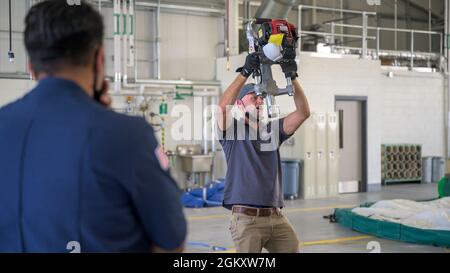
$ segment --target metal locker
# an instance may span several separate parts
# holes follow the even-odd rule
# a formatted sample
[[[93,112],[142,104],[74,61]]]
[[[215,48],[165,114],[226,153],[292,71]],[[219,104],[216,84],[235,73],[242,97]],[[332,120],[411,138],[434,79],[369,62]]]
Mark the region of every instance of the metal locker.
[[[316,175],[317,197],[322,198],[327,196],[327,142],[326,113],[317,113],[314,118],[315,134],[315,140],[316,170]]]
[[[296,136],[296,151],[298,151],[299,158],[303,160],[304,163],[303,168],[303,179],[301,179],[302,184],[300,186],[300,197],[304,199],[309,199],[316,198],[316,167],[315,144],[315,133],[314,114],[312,114],[310,118],[300,127],[299,132]]]
[[[327,197],[334,197],[339,195],[338,191],[339,177],[339,143],[338,126],[339,122],[337,113],[328,113],[327,116],[327,178]]]

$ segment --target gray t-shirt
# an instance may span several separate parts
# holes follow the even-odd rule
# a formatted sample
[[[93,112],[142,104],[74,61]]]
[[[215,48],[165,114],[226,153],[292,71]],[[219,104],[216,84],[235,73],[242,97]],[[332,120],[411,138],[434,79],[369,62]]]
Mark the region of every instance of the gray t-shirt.
[[[284,207],[281,171],[281,163],[279,151],[279,146],[290,137],[283,131],[283,123],[284,119],[277,120],[269,123],[266,129],[260,130],[255,130],[241,120],[234,119],[234,126],[232,126],[223,133],[223,138],[220,142],[223,148],[226,158],[228,168],[227,169],[224,198],[223,206],[230,209],[234,205],[243,205],[259,207],[276,207],[280,208]]]

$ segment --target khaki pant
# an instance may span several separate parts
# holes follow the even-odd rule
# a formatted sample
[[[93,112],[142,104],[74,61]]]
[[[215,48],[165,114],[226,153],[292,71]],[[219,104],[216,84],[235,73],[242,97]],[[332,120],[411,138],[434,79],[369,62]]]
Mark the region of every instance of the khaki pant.
[[[281,213],[267,217],[254,217],[239,213],[233,213],[231,219],[230,227],[231,235],[238,253],[261,253],[262,249],[264,248],[271,253],[295,253],[299,252],[299,241],[296,233],[294,229],[287,218]]]

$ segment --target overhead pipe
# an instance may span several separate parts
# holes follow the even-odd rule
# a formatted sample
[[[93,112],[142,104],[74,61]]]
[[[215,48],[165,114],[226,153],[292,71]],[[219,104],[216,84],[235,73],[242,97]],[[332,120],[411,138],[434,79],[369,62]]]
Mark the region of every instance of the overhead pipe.
[[[25,54],[25,72],[29,75],[28,78],[29,80],[33,80],[33,75],[30,70],[28,65],[29,61],[29,57],[28,54]],[[32,4],[33,4],[32,0],[28,0],[27,2],[26,0],[26,6],[27,14],[31,8]]]
[[[209,91],[209,93],[215,93],[212,95],[219,95],[220,84],[214,85],[196,84],[202,82],[179,81],[155,80],[143,80],[139,82],[133,82],[123,81],[123,87],[127,89],[146,88],[156,88],[160,90],[174,90],[184,85],[188,85],[194,93],[195,90],[201,91],[199,90],[204,91],[205,89]]]
[[[7,73],[3,72],[1,73],[0,74],[0,79],[31,79],[32,76],[31,73],[18,72],[16,73]]]
[[[362,55],[361,53],[362,58],[367,58],[368,40],[368,33],[367,29],[368,25],[368,15],[364,12],[363,11],[362,18],[362,22],[363,20],[362,27]]]
[[[450,159],[450,0],[445,0],[445,55],[447,59],[447,94],[447,148],[447,158]]]
[[[155,78],[157,79],[161,79],[161,64],[160,60],[161,56],[160,47],[160,21],[161,9],[161,5],[160,0],[158,0],[156,12],[156,33],[155,37],[156,41],[156,54],[155,65],[156,63]]]
[[[416,33],[425,34],[429,34],[436,35],[441,34],[441,32],[435,31],[428,31],[422,30],[408,29],[396,28],[398,29],[393,28],[383,27],[373,27],[367,26],[367,29],[370,30],[376,30],[378,29],[384,31],[393,31],[409,33],[412,31],[413,31]],[[342,24],[338,23],[334,23],[335,26],[341,26],[351,28],[357,28],[361,29],[364,28],[360,25]]]
[[[225,2],[226,6],[226,32],[227,30],[226,37],[227,44],[226,42],[227,58],[227,70],[231,69],[229,58],[231,56],[235,56],[239,54],[239,35],[238,31],[239,25],[239,2],[236,0],[228,0]]]
[[[168,4],[161,4],[160,6],[162,10],[184,11],[188,12],[205,13],[215,14],[220,15],[224,15],[225,13],[223,9],[211,8],[199,7],[182,5]],[[136,7],[153,8],[157,8],[158,4],[157,3],[138,1],[134,1]],[[116,0],[95,0],[102,3],[104,3],[109,4]]]
[[[156,88],[160,91],[162,89],[174,90],[181,86],[185,85],[191,87],[193,92],[196,90],[203,90],[201,91],[207,90],[208,92],[206,95],[201,92],[195,92],[200,94],[198,96],[219,96],[220,82],[195,81],[170,80],[147,79],[149,80],[140,80],[132,82],[128,82],[128,80],[124,81],[123,84],[124,88],[129,89],[144,88]]]
[[[340,0],[340,12],[339,10],[340,14],[340,18],[344,18],[344,13],[343,11],[344,7],[344,5],[343,0]],[[340,40],[341,44],[344,44],[344,37],[342,36],[341,35]],[[344,34],[344,27],[341,27],[341,29],[340,34]],[[342,23],[343,22],[344,23],[346,22],[345,19],[343,19]]]
[[[208,130],[207,126],[208,120],[208,116],[206,111],[205,111],[208,105],[208,99],[207,101],[206,97],[202,97],[202,118],[203,118],[202,122],[203,126],[202,130],[203,146],[203,153],[204,155],[208,155],[208,140],[207,136]]]
[[[198,81],[178,80],[167,80],[147,79],[139,79],[134,81],[134,83],[141,84],[151,84],[172,85],[180,85],[201,86],[208,86],[217,87],[221,86],[221,83],[217,81]]]
[[[136,22],[135,17],[135,4],[134,0],[129,0],[129,16],[130,32],[128,38],[129,36],[129,50],[128,67],[134,67],[135,65],[135,33],[136,25],[135,27]]]
[[[136,96],[140,95],[149,96],[161,96],[175,94],[177,93],[182,95],[185,94],[189,94],[191,93],[176,91],[176,89],[168,86],[160,86],[154,85],[150,86],[146,85],[139,85],[137,86],[133,86],[133,88],[125,89],[121,92],[117,94],[112,94],[112,96]],[[218,97],[219,93],[218,89],[208,87],[203,89],[197,88],[192,91],[192,97],[212,97],[210,98]],[[149,90],[146,88],[154,88],[154,90]],[[139,92],[138,89],[139,86]]]
[[[315,9],[323,11],[337,11],[349,14],[357,14],[362,15],[363,13],[367,13],[365,14],[369,15],[373,16],[377,14],[376,12],[369,12],[356,10],[342,9],[332,8],[320,6],[301,5],[299,5],[298,8],[301,9]]]
[[[251,14],[251,7],[250,2],[249,0],[245,0],[243,4],[244,5],[245,13],[244,11],[244,16],[246,20],[246,21],[250,20],[252,16],[251,17],[252,12]]]
[[[113,4],[114,34],[114,66],[115,70],[114,77],[114,89],[115,93],[120,92],[121,86],[121,79],[122,81],[121,72],[121,37],[120,26],[121,8],[122,0],[113,0]]]
[[[257,11],[256,10],[255,18],[268,18],[285,19],[287,18],[289,13],[297,1],[295,0],[263,0]]]
[[[216,117],[217,117],[216,108],[213,108],[211,115],[211,125],[212,123],[211,130],[211,147],[213,159],[211,175],[211,180],[215,180],[216,179],[215,174],[215,167],[214,160],[217,152],[216,141],[216,126],[217,122]],[[211,105],[215,106],[218,105],[218,96],[215,96],[211,97]]]
[[[394,27],[395,31],[394,32],[394,48],[397,52],[398,48],[398,36],[397,32],[398,24],[398,4],[397,0],[395,0],[394,9]]]
[[[121,16],[123,25],[123,29],[121,33],[122,37],[123,46],[122,47],[123,56],[122,57],[122,78],[125,82],[128,77],[128,72],[127,74],[128,69],[127,65],[128,61],[128,37],[129,35],[127,23],[128,19],[128,15],[129,1],[125,0],[123,2],[122,8],[122,12]]]
[[[226,70],[229,71],[230,71],[231,67],[230,56],[230,34],[229,29],[230,29],[229,25],[230,25],[230,18],[229,0],[226,0],[226,6],[225,25],[225,45],[226,65]]]
[[[224,14],[224,10],[220,9],[211,8],[207,8],[191,6],[178,5],[166,4],[159,4],[160,8],[164,9],[175,10],[187,11],[198,12],[211,13]],[[137,2],[135,3],[139,6],[148,7],[153,7],[157,9],[158,5],[157,3],[143,2]]]
[[[429,0],[428,3],[428,13],[429,17],[428,28],[429,31],[432,31],[432,13],[431,0]],[[432,36],[433,35],[429,34],[429,51],[431,54],[432,50]]]

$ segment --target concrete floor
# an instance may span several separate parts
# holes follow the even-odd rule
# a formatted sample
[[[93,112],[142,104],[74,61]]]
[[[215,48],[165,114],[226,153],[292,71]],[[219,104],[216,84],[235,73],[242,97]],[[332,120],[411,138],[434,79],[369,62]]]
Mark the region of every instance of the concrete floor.
[[[437,197],[437,185],[408,184],[406,185],[393,185],[385,187],[379,192],[342,195],[336,198],[331,198],[312,200],[302,200],[286,201],[285,213],[295,228],[302,242],[301,253],[368,253],[367,244],[372,241],[380,242],[382,253],[449,253],[450,249],[429,246],[409,244],[400,242],[385,240],[365,235],[343,227],[338,224],[332,224],[327,220],[323,219],[324,215],[333,214],[333,208],[342,207],[354,207],[366,202],[375,202],[380,200],[395,199],[425,200]],[[220,252],[220,250],[213,250],[213,246],[225,248],[225,252],[235,252],[231,237],[228,229],[230,216],[230,212],[223,208],[206,208],[202,209],[185,209],[189,224],[188,244],[185,251],[198,253],[211,252]]]

